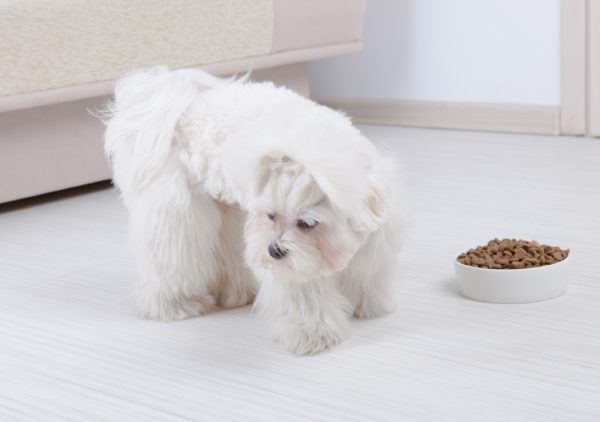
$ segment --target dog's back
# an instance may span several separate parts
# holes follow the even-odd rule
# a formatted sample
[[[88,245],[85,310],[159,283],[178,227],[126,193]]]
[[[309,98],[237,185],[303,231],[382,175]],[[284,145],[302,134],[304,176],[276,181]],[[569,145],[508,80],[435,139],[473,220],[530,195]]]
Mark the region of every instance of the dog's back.
[[[186,69],[170,71],[162,66],[148,70],[136,71],[120,79],[116,85],[114,100],[107,107],[108,111],[107,128],[105,138],[105,151],[112,163],[115,183],[123,193],[130,191],[134,186],[138,189],[146,185],[161,167],[168,156],[177,123],[198,93],[228,83],[227,79],[220,79],[200,70]]]

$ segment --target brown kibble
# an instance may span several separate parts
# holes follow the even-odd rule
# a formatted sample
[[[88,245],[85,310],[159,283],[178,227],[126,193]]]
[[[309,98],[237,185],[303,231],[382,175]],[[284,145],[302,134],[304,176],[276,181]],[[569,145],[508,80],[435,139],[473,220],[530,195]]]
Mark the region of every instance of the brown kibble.
[[[519,260],[523,260],[529,257],[529,254],[524,251],[519,251],[515,252],[513,259]]]
[[[510,268],[515,269],[521,269],[525,267],[525,264],[522,262],[516,261],[512,261],[510,264]]]
[[[472,262],[479,266],[481,266],[485,264],[485,262],[482,258],[475,256],[472,257]]]
[[[532,268],[556,263],[565,259],[569,254],[569,249],[563,250],[558,247],[542,245],[535,241],[528,241],[513,239],[492,239],[484,246],[479,246],[470,249],[466,252],[459,255],[456,259],[463,264],[480,268],[497,269],[513,269]]]

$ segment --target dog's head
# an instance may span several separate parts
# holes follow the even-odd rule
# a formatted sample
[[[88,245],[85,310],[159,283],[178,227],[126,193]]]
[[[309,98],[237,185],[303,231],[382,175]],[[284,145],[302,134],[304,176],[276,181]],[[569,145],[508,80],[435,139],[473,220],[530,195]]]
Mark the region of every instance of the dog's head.
[[[257,194],[250,207],[250,214],[246,227],[246,260],[255,272],[270,272],[274,279],[304,282],[339,271],[345,267],[364,241],[367,235],[383,221],[385,213],[382,194],[377,185],[372,183],[366,192],[346,192],[348,185],[354,185],[359,191],[362,181],[352,179],[363,176],[359,173],[347,173],[342,184],[325,171],[327,166],[306,166],[287,156],[269,156],[262,159],[259,165],[256,190]]]
[[[374,145],[359,132],[343,114],[294,96],[279,104],[269,106],[274,109],[267,119],[262,119],[231,135],[232,139],[223,146],[223,155],[229,158],[222,163],[225,175],[240,197],[232,197],[232,201],[240,203],[249,214],[245,235],[247,264],[257,273],[280,280],[305,282],[343,270],[371,233],[376,230],[386,221],[389,199],[387,182],[391,179],[388,167]]]

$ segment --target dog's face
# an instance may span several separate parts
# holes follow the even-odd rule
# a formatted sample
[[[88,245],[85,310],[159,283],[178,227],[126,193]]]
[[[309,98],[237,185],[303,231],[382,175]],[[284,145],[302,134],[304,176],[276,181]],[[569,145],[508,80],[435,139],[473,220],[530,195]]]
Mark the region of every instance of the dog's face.
[[[250,214],[246,227],[246,262],[257,272],[270,272],[274,279],[305,282],[343,269],[358,249],[365,235],[352,228],[349,218],[341,213],[326,195],[309,172],[302,166],[284,157],[283,159],[273,160],[263,178],[258,196],[252,205]]]

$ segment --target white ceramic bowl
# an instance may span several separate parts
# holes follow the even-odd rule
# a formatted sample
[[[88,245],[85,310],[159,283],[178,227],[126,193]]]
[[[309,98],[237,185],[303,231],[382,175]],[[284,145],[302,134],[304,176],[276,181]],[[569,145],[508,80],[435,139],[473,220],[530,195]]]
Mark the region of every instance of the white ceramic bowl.
[[[564,260],[554,264],[531,268],[519,269],[491,269],[474,267],[462,264],[455,259],[455,268],[458,287],[461,294],[471,299],[485,302],[500,303],[523,303],[547,300],[561,295],[566,291],[568,279],[571,254]]]

